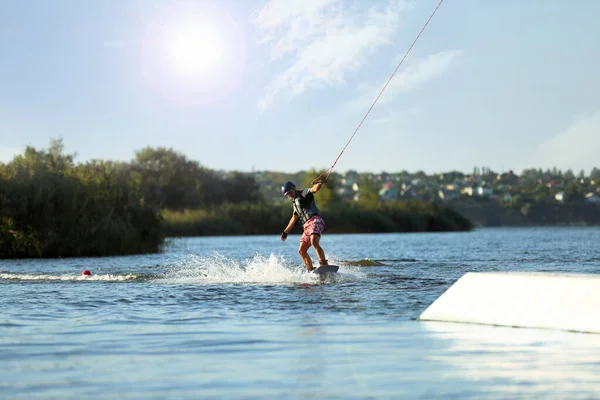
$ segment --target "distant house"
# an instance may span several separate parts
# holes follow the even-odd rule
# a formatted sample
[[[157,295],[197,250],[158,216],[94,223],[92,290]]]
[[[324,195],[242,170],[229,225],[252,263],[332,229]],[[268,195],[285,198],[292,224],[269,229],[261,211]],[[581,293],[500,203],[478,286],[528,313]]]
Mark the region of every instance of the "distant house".
[[[564,183],[560,181],[554,180],[551,181],[546,183],[546,186],[551,189],[563,189],[564,187]]]
[[[356,179],[354,178],[343,178],[342,181],[342,185],[341,187],[337,189],[337,193],[340,195],[344,197],[350,197],[354,196],[354,194],[358,193],[360,189]]]
[[[466,186],[462,191],[463,194],[466,194],[470,196],[478,196],[487,197],[492,196],[493,192],[492,188],[488,187],[476,186],[475,187],[471,186]]]
[[[341,188],[337,188],[336,192],[338,195],[345,196],[349,194],[349,189],[346,187],[339,187]]]
[[[493,189],[489,187],[478,187],[477,190],[477,195],[487,197],[491,196],[493,193]]]
[[[399,190],[393,186],[392,182],[386,182],[380,190],[378,194],[379,194],[379,197],[383,200],[398,200],[400,195]]]
[[[561,203],[563,203],[565,199],[565,194],[562,190],[561,192],[556,193],[554,197],[555,197],[555,200]]]
[[[438,192],[438,196],[444,201],[450,201],[455,199],[458,197],[458,193],[454,190],[440,189]]]
[[[342,178],[341,183],[344,186],[351,186],[355,184],[356,184],[357,180],[356,178],[352,177],[348,178]]]
[[[481,183],[484,179],[482,176],[478,175],[471,175],[473,176],[469,176],[468,179],[471,182],[477,184]]]
[[[466,194],[472,197],[476,190],[475,188],[471,186],[467,186],[462,189],[461,193]]]
[[[405,199],[410,199],[419,198],[418,194],[414,191],[412,187],[407,187],[409,188],[404,189],[400,192],[400,196]]]
[[[596,193],[590,192],[585,195],[585,197],[586,201],[591,203],[600,204],[600,195],[599,197]]]
[[[503,195],[503,200],[505,203],[509,203],[512,202],[512,197],[511,193],[505,192]]]

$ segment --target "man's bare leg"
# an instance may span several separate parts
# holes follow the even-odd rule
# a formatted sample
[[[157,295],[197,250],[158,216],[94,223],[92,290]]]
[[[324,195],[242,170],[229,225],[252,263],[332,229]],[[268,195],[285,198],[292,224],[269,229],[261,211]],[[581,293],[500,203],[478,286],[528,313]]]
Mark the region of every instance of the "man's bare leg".
[[[301,241],[298,252],[304,263],[309,271],[312,271],[314,269],[312,261],[308,253],[308,250],[310,246],[310,243],[302,242]]]
[[[320,243],[320,235],[316,234],[312,234],[310,237],[311,241],[311,244],[315,250],[316,253],[318,257],[320,265],[328,265],[327,260],[326,261],[324,250],[321,248]]]

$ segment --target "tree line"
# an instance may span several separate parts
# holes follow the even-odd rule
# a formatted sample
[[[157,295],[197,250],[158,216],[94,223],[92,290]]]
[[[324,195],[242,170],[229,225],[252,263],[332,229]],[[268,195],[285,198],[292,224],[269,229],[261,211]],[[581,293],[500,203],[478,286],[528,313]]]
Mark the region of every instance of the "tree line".
[[[291,216],[291,204],[267,200],[260,184],[253,175],[234,171],[217,171],[206,168],[169,148],[144,148],[136,152],[131,162],[95,160],[76,164],[74,154],[65,154],[62,139],[53,139],[48,149],[38,150],[31,146],[8,163],[0,163],[0,258],[99,256],[160,252],[166,236],[261,234],[279,233]],[[435,204],[413,203],[390,205],[347,204],[335,194],[335,180],[331,180],[318,194],[319,207],[328,211],[326,219],[330,232],[379,232],[471,229],[470,221],[447,208]],[[308,186],[312,170],[298,183]]]
[[[161,209],[180,210],[187,208],[210,208],[222,203],[238,204],[259,199],[258,185],[245,175],[237,173],[220,174],[206,169],[172,150],[163,148],[154,149],[146,148],[137,152],[132,162],[118,162],[95,160],[85,163],[74,163],[75,154],[65,154],[62,139],[53,139],[48,150],[38,150],[30,146],[25,151],[6,164],[0,162],[0,258],[98,256],[159,252],[165,239],[164,221],[161,214]]]

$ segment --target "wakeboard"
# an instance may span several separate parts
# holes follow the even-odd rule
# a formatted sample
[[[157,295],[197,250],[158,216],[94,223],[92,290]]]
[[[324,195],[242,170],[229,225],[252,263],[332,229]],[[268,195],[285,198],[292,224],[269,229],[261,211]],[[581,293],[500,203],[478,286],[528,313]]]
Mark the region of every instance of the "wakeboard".
[[[333,273],[337,273],[339,268],[339,266],[333,265],[326,265],[324,266],[320,266],[312,271],[312,273],[320,275],[323,275]]]

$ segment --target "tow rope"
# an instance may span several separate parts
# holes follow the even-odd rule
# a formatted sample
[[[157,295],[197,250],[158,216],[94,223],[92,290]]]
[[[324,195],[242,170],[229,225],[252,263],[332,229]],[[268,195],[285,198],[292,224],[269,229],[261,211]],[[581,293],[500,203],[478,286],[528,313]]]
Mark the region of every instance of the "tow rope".
[[[327,181],[333,169],[352,140],[366,119],[389,84],[419,38],[441,5],[443,0],[440,1],[414,40],[385,84],[364,116],[360,122],[352,135],[344,147],[331,166],[312,181],[312,184]],[[324,179],[320,179],[326,174],[327,174]]]

